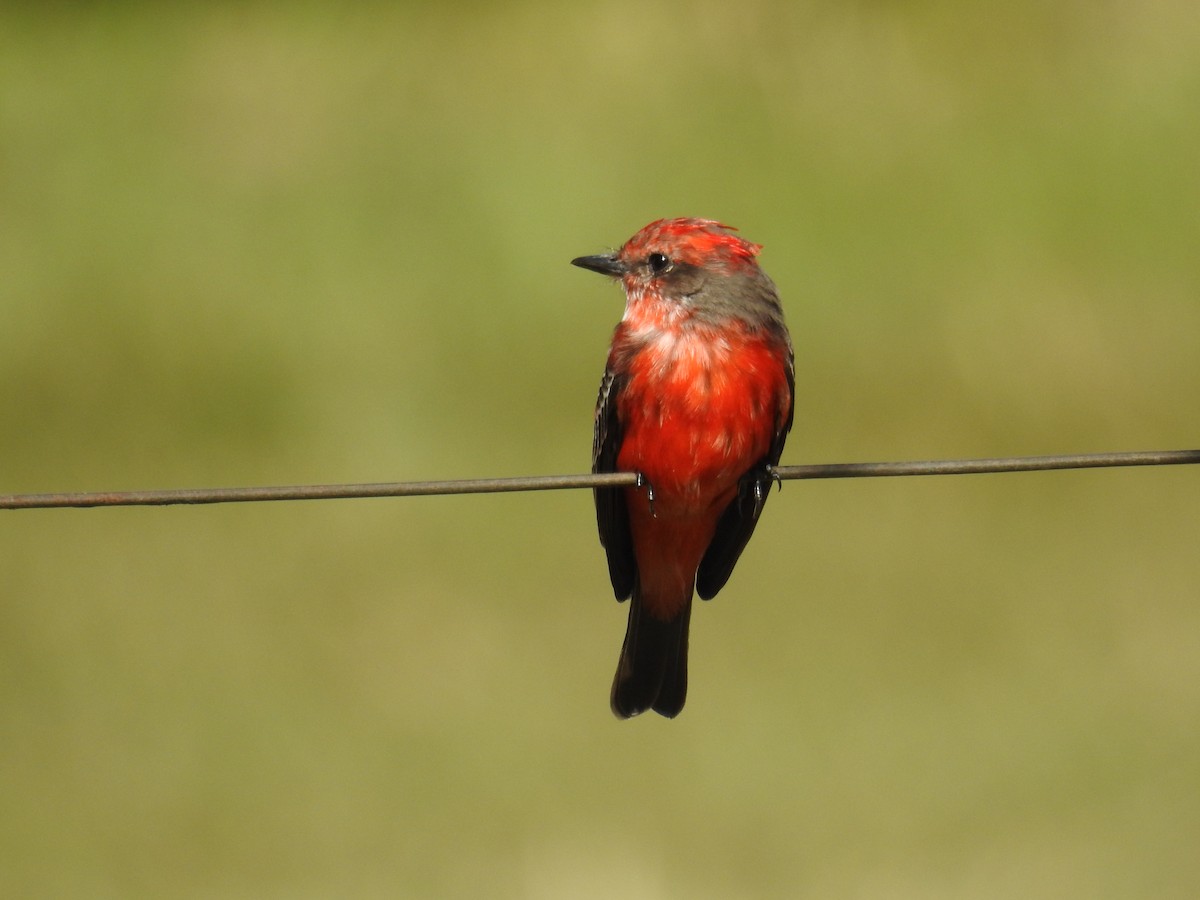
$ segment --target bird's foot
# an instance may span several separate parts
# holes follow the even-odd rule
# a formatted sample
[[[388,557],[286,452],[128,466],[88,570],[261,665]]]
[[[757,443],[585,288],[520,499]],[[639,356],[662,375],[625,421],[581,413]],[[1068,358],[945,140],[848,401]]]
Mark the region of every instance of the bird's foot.
[[[652,518],[656,518],[654,507],[655,497],[655,493],[652,485],[641,472],[636,473],[636,485],[638,489],[645,489],[649,507],[649,511]]]
[[[780,491],[782,490],[783,482],[783,477],[778,473],[776,465],[767,465],[765,468],[767,477],[770,481],[774,482]]]

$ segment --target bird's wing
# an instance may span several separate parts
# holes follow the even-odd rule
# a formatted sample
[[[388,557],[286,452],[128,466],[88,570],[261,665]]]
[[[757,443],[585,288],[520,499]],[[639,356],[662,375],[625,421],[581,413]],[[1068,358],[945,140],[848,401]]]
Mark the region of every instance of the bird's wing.
[[[625,497],[623,488],[596,488],[594,494],[600,540],[606,551],[611,582],[617,599],[623,601],[631,595],[635,579],[636,567]],[[606,371],[601,383],[595,414],[592,472],[607,473],[617,471],[617,459],[622,439],[621,425],[617,413],[617,398],[622,387],[621,380],[610,366]]]
[[[707,600],[716,595],[726,583],[737,561],[752,535],[773,483],[767,467],[778,465],[788,433],[792,425],[794,410],[794,364],[789,352],[786,374],[788,391],[785,410],[781,410],[768,453],[743,476],[739,484],[737,494],[719,519],[713,538],[702,559],[697,573],[696,590],[702,599]]]

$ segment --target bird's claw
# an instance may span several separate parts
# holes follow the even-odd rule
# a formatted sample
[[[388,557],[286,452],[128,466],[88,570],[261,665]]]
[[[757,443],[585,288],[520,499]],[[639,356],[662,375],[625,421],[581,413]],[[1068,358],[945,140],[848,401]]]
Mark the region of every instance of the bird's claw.
[[[756,520],[760,515],[769,491],[769,482],[759,478],[755,478],[753,482],[752,493],[754,504],[753,515]]]
[[[639,490],[644,488],[646,492],[651,517],[656,519],[656,514],[654,509],[655,493],[652,485],[641,472],[636,473],[636,486]]]
[[[780,491],[782,490],[783,482],[783,478],[779,473],[776,466],[772,465],[766,465],[766,473],[769,479],[774,482]]]
[[[753,507],[752,514],[755,519],[760,515],[770,490],[772,482],[782,487],[782,479],[772,465],[765,465],[763,469],[749,476],[752,480],[748,499],[753,500]],[[742,497],[748,496],[743,493]]]

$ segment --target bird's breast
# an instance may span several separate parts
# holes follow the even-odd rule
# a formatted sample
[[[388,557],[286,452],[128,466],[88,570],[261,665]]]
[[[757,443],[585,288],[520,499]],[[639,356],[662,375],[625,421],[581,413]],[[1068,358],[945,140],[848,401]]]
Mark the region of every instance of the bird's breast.
[[[694,328],[685,330],[663,330],[647,336],[627,358],[626,379],[618,409],[624,435],[617,462],[621,470],[642,472],[656,492],[656,505],[680,505],[684,513],[727,500],[740,477],[767,454],[784,414],[781,405],[788,400],[786,351],[774,346],[766,337],[738,328],[722,330]]]

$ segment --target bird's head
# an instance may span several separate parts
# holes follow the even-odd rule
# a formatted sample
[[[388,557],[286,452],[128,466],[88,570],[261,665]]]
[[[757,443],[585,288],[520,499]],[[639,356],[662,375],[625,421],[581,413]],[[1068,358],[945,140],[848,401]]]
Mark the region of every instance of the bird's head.
[[[781,315],[774,285],[758,266],[756,258],[762,247],[735,235],[731,227],[714,220],[695,218],[659,219],[647,225],[613,253],[580,257],[571,261],[573,265],[620,279],[631,302],[646,297],[685,305],[702,318],[722,318],[732,316],[745,319],[776,318]]]

